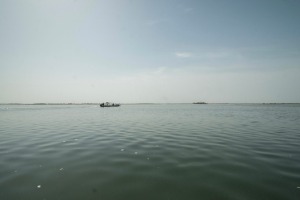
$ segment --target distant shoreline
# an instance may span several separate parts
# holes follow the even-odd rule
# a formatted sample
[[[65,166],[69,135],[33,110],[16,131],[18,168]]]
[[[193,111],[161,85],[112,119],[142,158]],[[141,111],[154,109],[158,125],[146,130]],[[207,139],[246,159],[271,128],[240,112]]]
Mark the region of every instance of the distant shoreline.
[[[0,103],[0,105],[98,105],[101,103]],[[300,104],[300,103],[205,103],[208,104],[253,104],[270,105],[274,105],[291,104]],[[190,102],[192,103],[120,103],[123,105],[150,105],[167,104],[192,104],[197,105],[197,104]]]

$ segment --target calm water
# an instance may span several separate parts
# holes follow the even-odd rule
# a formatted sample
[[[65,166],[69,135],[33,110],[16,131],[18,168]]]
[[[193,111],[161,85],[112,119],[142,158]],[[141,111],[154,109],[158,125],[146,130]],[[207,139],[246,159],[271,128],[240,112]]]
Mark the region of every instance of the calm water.
[[[252,105],[212,104],[204,105],[182,104],[169,104],[167,105],[123,105],[118,108],[101,108],[97,106],[0,106],[0,200],[7,200],[99,200],[138,200],[153,199],[173,200],[226,199],[230,200],[259,199],[300,199],[300,105]]]

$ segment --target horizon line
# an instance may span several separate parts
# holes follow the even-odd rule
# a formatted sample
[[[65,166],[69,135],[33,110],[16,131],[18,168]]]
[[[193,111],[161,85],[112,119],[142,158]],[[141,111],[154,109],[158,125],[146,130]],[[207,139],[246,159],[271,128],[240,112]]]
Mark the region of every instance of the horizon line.
[[[71,103],[0,103],[0,105],[97,105],[101,103],[73,103],[69,102]],[[205,102],[205,104],[300,104],[300,102],[247,102],[230,102],[232,103],[224,102],[214,102],[208,103],[210,102]],[[125,105],[146,104],[195,104],[196,102],[156,102],[133,102],[129,103],[119,103]]]

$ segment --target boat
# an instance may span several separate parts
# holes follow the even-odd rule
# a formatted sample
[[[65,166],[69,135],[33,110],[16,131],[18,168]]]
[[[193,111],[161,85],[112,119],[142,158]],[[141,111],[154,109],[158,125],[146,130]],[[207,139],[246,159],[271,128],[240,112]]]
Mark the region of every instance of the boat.
[[[100,107],[118,107],[121,105],[116,103],[104,102],[106,103],[102,103],[101,102]]]
[[[205,102],[195,102],[192,104],[208,104]]]

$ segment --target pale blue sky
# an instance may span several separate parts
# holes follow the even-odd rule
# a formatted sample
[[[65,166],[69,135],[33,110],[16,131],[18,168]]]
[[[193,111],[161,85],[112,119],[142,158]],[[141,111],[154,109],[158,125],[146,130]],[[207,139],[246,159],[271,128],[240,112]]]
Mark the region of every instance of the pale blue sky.
[[[253,103],[270,102],[300,102],[300,1],[296,0],[184,0],[111,0],[103,1],[74,0],[70,1],[56,0],[41,1],[37,0],[0,0],[0,103],[18,102],[23,103],[48,102],[73,102],[77,103],[111,101],[124,103],[147,102],[190,102],[199,101],[232,103],[237,102]]]

